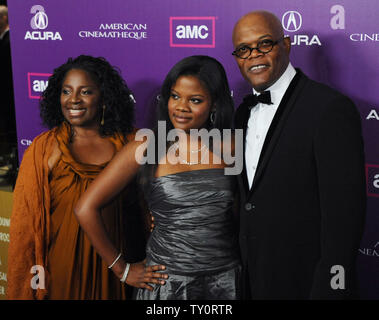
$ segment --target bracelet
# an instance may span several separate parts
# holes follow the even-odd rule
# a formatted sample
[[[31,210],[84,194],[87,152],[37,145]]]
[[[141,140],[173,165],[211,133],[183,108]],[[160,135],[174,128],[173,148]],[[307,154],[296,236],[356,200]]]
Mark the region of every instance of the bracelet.
[[[126,282],[126,279],[129,271],[130,265],[130,263],[127,263],[126,266],[125,270],[121,279],[119,280],[122,282]]]
[[[121,257],[122,253],[120,252],[119,254],[110,266],[107,267],[110,269],[111,269],[119,259]]]

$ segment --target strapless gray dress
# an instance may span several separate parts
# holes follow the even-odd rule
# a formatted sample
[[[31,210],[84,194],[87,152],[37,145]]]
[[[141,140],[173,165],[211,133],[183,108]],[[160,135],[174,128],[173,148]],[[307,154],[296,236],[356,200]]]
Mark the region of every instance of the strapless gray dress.
[[[238,299],[240,288],[240,263],[236,230],[233,221],[233,205],[236,186],[235,176],[226,176],[223,169],[206,169],[201,170],[182,172],[154,178],[144,191],[146,200],[154,217],[155,226],[147,244],[147,265],[161,264],[167,266],[165,271],[169,276],[165,285],[159,285],[151,284],[155,290],[137,289],[136,300],[216,300]]]

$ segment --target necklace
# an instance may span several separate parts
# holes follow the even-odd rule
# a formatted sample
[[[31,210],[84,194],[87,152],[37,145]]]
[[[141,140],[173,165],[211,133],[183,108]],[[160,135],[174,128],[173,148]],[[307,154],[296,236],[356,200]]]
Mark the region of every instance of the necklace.
[[[196,150],[190,150],[191,155],[192,154],[202,151],[206,146],[207,145],[203,145],[200,149]],[[178,147],[179,149],[179,146]]]
[[[183,160],[180,156],[179,149],[179,145],[177,141],[175,144],[176,151],[175,149],[175,154],[177,155],[179,159],[181,164],[191,165],[195,165],[200,163],[198,162],[194,162],[188,161],[184,159]],[[197,153],[203,150],[206,146],[207,145],[203,145],[200,149],[196,150],[190,150],[190,153],[193,154]],[[201,164],[203,159],[206,153],[204,152],[201,157],[200,162]]]

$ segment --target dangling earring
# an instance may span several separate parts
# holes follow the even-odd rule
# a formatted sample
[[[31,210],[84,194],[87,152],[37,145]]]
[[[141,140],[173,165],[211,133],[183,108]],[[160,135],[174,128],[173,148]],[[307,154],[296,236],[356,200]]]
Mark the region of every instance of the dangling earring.
[[[104,124],[104,115],[106,106],[104,104],[102,108],[103,108],[103,110],[101,122],[101,126],[105,125]]]
[[[72,143],[73,141],[74,135],[75,137],[75,132],[72,126],[69,122],[67,122],[69,126],[70,130],[69,128],[70,131],[69,136],[69,143]]]

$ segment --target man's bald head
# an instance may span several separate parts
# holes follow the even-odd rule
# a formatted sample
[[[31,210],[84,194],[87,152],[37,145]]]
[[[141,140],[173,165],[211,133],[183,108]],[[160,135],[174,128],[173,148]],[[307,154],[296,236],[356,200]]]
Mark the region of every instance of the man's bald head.
[[[2,5],[0,5],[0,35],[8,26],[8,8],[6,6]]]
[[[6,6],[2,5],[0,5],[0,15],[3,16],[1,15],[6,15],[7,17],[8,13],[8,8]]]
[[[263,41],[271,41],[275,44],[270,52],[263,54],[257,50],[253,50],[247,59],[236,58],[241,73],[248,82],[258,91],[263,91],[277,81],[283,73],[287,67],[289,62],[290,42],[289,38],[284,38],[284,33],[282,25],[279,19],[272,13],[265,11],[253,11],[240,18],[236,24],[233,31],[233,44],[236,49],[248,47],[245,51],[249,48],[255,48]]]
[[[275,15],[270,12],[266,11],[254,11],[249,13],[248,13],[241,17],[237,22],[234,27],[233,34],[233,41],[234,41],[236,30],[239,30],[239,28],[250,25],[252,23],[262,23],[266,25],[273,32],[275,36],[280,37],[284,37],[284,31],[281,23],[279,19]]]

